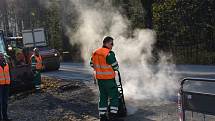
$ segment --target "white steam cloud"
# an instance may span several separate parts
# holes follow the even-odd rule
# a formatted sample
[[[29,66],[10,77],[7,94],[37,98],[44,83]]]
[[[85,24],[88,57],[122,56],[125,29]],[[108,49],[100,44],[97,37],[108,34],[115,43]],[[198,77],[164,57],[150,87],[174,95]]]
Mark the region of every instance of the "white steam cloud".
[[[133,31],[129,31],[129,22],[127,18],[121,15],[119,11],[115,8],[111,6],[111,3],[107,0],[102,1],[104,2],[97,2],[95,5],[87,0],[71,0],[72,4],[75,4],[75,8],[79,15],[79,23],[78,30],[74,33],[70,33],[72,43],[76,43],[81,44],[82,50],[82,56],[88,66],[91,55],[94,49],[102,46],[102,39],[105,35],[109,35],[115,37],[113,50],[115,53],[117,58],[120,65],[120,70],[124,85],[123,86],[126,99],[138,100],[153,99],[159,100],[168,98],[175,94],[178,85],[177,82],[177,77],[173,74],[174,70],[174,66],[168,63],[169,60],[171,60],[171,56],[167,56],[160,52],[160,63],[156,67],[148,63],[152,57],[152,53],[153,47],[156,41],[156,35],[154,31],[145,29],[137,29]]]

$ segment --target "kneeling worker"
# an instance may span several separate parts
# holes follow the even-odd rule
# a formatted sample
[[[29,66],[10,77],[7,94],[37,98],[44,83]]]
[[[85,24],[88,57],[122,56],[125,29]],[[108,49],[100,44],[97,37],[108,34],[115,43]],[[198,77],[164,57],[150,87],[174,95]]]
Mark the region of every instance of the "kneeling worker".
[[[99,111],[100,121],[123,121],[123,120],[118,118],[117,116],[119,103],[119,94],[117,86],[115,79],[115,71],[117,71],[119,67],[113,51],[111,51],[113,46],[113,38],[108,36],[103,39],[103,47],[99,48],[93,52],[90,64],[93,68],[96,73],[96,78],[98,81],[99,90],[100,94],[99,101]],[[110,105],[110,113],[109,118],[107,118],[107,110]],[[109,98],[110,100],[110,104],[108,102]]]

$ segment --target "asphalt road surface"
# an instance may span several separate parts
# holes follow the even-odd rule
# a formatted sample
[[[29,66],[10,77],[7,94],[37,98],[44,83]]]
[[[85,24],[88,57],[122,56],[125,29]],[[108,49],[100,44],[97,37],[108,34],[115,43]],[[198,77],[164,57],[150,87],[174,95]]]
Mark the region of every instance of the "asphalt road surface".
[[[177,108],[176,99],[174,99],[174,101],[161,102],[151,101],[143,101],[138,103],[138,110],[133,114],[128,116],[125,120],[126,121],[177,121],[178,119]],[[63,79],[74,80],[82,80],[85,82],[92,83],[93,78],[91,73],[92,71],[90,67],[86,67],[82,64],[78,63],[61,63],[61,65],[60,69],[56,71],[44,72],[41,74],[44,76],[49,76]],[[177,65],[176,68],[176,73],[179,73],[181,76],[181,78],[189,77],[202,78],[215,78],[215,66],[193,65]],[[188,120],[199,121],[205,120],[206,121],[215,121],[215,117],[213,116],[205,116],[201,114],[197,113],[193,113],[193,118],[190,112],[186,112],[190,116],[186,119]],[[204,87],[202,91],[210,91],[210,92],[215,94],[215,86],[211,86],[214,84],[208,83],[204,84],[196,83],[191,86],[189,86],[193,89],[197,89],[198,92],[199,86],[207,87],[206,88],[206,90]],[[132,107],[126,106],[130,109],[134,108]],[[133,104],[128,100],[129,104]]]
[[[78,80],[89,81],[93,80],[92,76],[93,75],[89,72],[92,71],[90,67],[88,68],[83,65],[84,64],[78,63],[61,63],[60,69],[56,71],[43,72],[42,75],[46,76],[55,77],[63,79],[74,80]]]
[[[64,79],[68,79],[77,80],[75,79],[86,81],[90,81],[94,78],[92,78],[92,72],[91,74],[92,69],[89,67],[85,67],[83,64],[79,63],[75,63],[63,62],[65,63],[61,63],[60,69],[56,71],[52,71],[46,72],[43,73],[44,76],[48,76],[60,78]],[[188,77],[196,77],[211,78],[215,78],[215,66],[211,66],[197,65],[178,65],[176,66],[177,74],[178,72],[181,76],[181,78]]]

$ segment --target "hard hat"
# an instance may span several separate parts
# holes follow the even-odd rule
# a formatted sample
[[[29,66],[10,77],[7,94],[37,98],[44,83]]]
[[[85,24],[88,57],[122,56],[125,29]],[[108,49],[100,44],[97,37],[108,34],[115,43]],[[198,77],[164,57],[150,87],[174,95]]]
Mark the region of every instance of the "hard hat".
[[[34,48],[33,51],[35,52],[39,52],[39,49],[38,48]]]

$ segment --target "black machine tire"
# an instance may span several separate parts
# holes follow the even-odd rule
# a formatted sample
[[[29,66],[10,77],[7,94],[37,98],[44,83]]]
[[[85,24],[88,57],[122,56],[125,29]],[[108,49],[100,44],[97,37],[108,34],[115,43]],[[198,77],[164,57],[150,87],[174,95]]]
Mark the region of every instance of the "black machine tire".
[[[60,62],[58,62],[58,65],[57,63],[54,69],[55,70],[59,70],[60,66]]]
[[[60,66],[60,62],[56,62],[58,63],[53,67],[49,70],[59,70]]]
[[[44,67],[43,71],[55,70],[59,70],[60,66],[60,61],[55,64],[57,65],[52,66],[48,66],[44,65]]]
[[[11,75],[11,80],[10,95],[13,94],[29,90],[32,90],[34,88],[33,79],[33,72],[32,74],[31,69],[29,65],[24,65],[19,67],[13,68],[12,67],[10,71]]]

